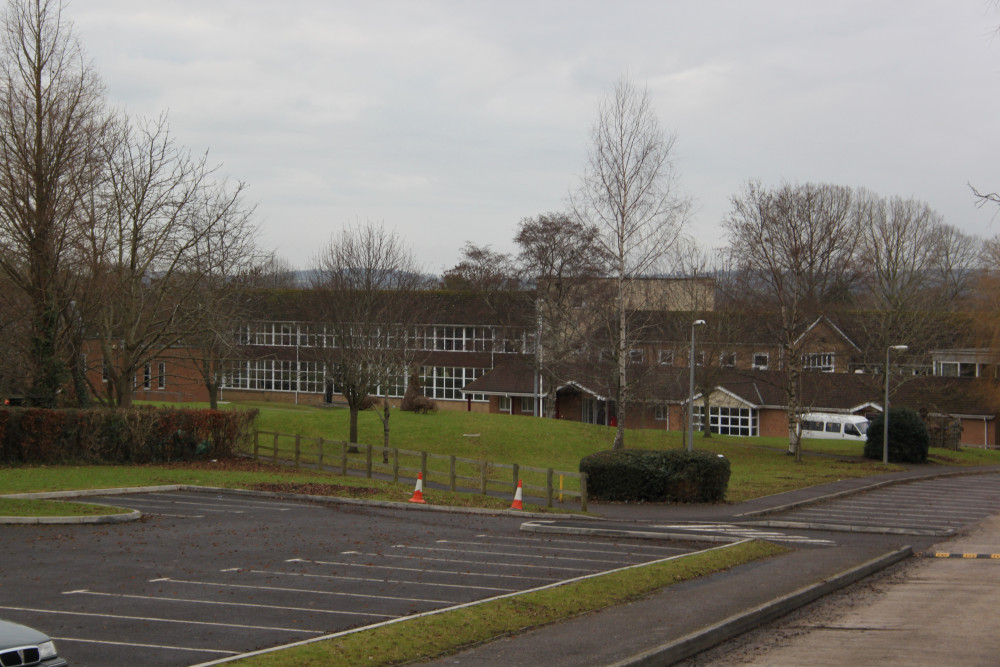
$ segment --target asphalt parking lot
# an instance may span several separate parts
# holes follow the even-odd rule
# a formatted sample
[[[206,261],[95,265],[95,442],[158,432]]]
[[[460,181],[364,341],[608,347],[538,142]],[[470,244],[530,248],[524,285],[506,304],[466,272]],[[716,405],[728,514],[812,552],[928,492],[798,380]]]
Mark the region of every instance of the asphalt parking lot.
[[[141,510],[147,516],[139,522],[109,525],[3,526],[3,567],[0,576],[0,617],[44,630],[56,639],[61,654],[72,664],[98,666],[139,662],[145,665],[191,665],[261,648],[300,640],[667,557],[701,548],[693,543],[530,533],[519,530],[524,519],[515,516],[463,514],[336,505],[215,493],[173,492],[110,497],[93,500]]]

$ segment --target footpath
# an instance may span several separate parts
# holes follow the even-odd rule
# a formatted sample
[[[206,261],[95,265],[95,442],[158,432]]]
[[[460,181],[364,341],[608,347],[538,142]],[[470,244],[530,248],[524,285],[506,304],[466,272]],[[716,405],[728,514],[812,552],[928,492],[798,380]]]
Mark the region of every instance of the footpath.
[[[671,587],[632,604],[621,605],[495,641],[421,664],[430,665],[502,665],[543,663],[550,667],[671,665],[798,608],[920,552],[948,551],[949,545],[939,537],[890,534],[843,534],[837,546],[799,549],[788,554]],[[896,483],[945,476],[1000,472],[1000,466],[961,469],[924,466],[871,479],[850,479],[733,505],[694,506],[639,504],[592,504],[590,509],[620,526],[632,524],[639,532],[647,522],[731,521],[746,513],[774,512]],[[933,611],[939,591],[971,585],[969,581],[949,580],[948,576],[963,577],[969,570],[942,564],[940,587],[905,586],[927,594],[907,602]],[[974,545],[1000,553],[1000,521],[985,520]],[[878,655],[891,652],[893,643],[910,641],[905,633],[880,633],[875,641],[886,647]],[[872,664],[874,655],[834,660],[827,664]],[[811,653],[791,655],[784,664],[816,664]],[[948,610],[943,628],[960,624],[958,610]],[[982,561],[992,568],[994,584],[1000,580],[1000,561]],[[833,644],[844,641],[835,632],[826,634]],[[888,664],[940,664],[914,660]],[[982,627],[982,631],[1000,638],[1000,633]],[[995,629],[1000,631],[1000,619],[994,613]],[[963,540],[970,527],[955,539]],[[956,550],[965,544],[956,540]]]

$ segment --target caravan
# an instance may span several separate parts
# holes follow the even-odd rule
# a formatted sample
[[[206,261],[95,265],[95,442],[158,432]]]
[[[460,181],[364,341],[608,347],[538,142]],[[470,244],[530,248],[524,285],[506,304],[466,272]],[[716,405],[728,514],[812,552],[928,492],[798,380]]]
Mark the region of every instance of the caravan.
[[[839,439],[865,441],[869,423],[867,419],[860,416],[848,414],[808,413],[801,416],[801,437],[806,438]]]

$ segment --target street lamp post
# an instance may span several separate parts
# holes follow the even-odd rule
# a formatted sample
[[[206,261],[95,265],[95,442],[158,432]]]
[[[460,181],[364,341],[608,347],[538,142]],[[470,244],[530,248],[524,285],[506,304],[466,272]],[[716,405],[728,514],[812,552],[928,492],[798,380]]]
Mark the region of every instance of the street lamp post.
[[[693,321],[691,329],[691,338],[689,367],[690,371],[689,378],[689,399],[688,422],[688,430],[686,448],[688,452],[693,451],[693,412],[695,365],[695,328],[706,324],[705,320],[700,319]]]
[[[889,392],[890,370],[890,351],[904,351],[908,350],[908,345],[894,345],[887,348],[885,372],[886,376],[885,385],[885,399],[883,409],[883,464],[888,464],[888,444],[889,422]]]

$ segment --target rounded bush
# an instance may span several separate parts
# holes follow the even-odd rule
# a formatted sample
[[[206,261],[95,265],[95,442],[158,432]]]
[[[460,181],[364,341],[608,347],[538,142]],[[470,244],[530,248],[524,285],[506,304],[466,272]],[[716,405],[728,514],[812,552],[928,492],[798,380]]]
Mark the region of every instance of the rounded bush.
[[[590,497],[605,501],[698,502],[718,502],[724,499],[730,476],[730,465],[728,460],[711,452],[678,450],[654,451],[648,450],[623,449],[602,451],[585,457],[580,463],[580,471],[587,474],[587,490]]]
[[[890,462],[911,463],[923,463],[927,461],[929,446],[929,435],[925,424],[917,412],[906,408],[889,408],[888,458]],[[868,429],[864,452],[866,458],[874,460],[882,460],[883,454],[884,416],[879,414],[871,422]]]

